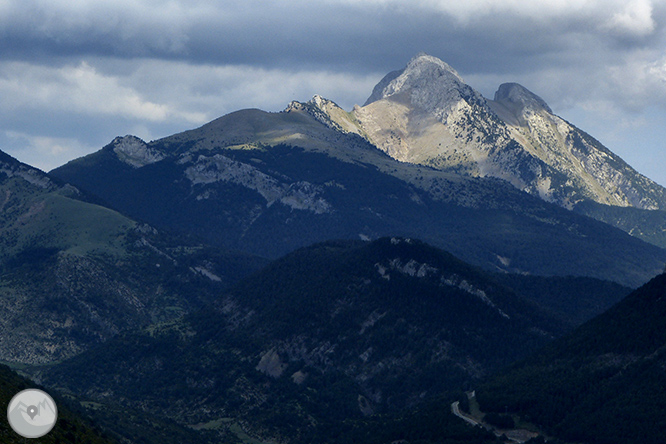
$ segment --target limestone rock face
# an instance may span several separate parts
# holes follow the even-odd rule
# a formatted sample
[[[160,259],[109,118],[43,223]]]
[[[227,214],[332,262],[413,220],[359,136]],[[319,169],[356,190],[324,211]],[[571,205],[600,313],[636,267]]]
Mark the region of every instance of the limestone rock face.
[[[352,113],[359,126],[358,133],[363,135],[384,152],[400,161],[427,165],[439,169],[472,176],[489,176],[505,179],[518,188],[551,200],[566,200],[565,195],[555,197],[541,179],[543,175],[558,176],[546,163],[528,154],[512,137],[508,127],[491,108],[483,96],[465,83],[454,69],[435,57],[421,54],[412,60],[402,72],[391,74],[380,83],[365,106],[355,108]]]
[[[11,178],[15,177],[20,178],[37,187],[44,190],[52,190],[58,188],[49,177],[41,171],[19,162],[15,159],[4,152],[0,151],[0,182],[3,177]]]
[[[448,115],[457,108],[461,101],[471,103],[482,102],[484,97],[467,85],[454,69],[444,62],[434,57],[424,54],[418,54],[398,76],[388,81],[395,73],[389,74],[384,80],[385,86],[381,89],[382,81],[374,91],[376,101],[394,97],[397,101],[404,100],[416,108],[433,114],[441,121],[445,121]]]
[[[517,83],[501,84],[492,101],[487,99],[467,84],[453,68],[437,58],[421,53],[411,60],[403,70],[391,72],[380,81],[363,107],[356,108],[340,122],[341,113],[329,114],[330,120],[338,123],[338,128],[361,135],[390,156],[400,161],[425,165],[460,174],[481,177],[494,177],[506,180],[519,189],[570,209],[579,203],[589,201],[608,205],[649,209],[666,209],[666,189],[641,175],[594,138],[557,116],[543,99]],[[320,112],[329,112],[327,107],[319,107]]]
[[[142,140],[135,136],[127,135],[129,136],[119,137],[115,138],[112,143],[114,151],[120,160],[130,165],[135,168],[139,168],[159,161],[166,157],[163,153],[150,147]]]
[[[602,204],[653,210],[666,208],[666,190],[662,187],[640,174],[595,139],[566,121],[555,115],[543,100],[519,84],[502,84],[495,95],[495,101],[488,101],[489,106],[506,124],[513,138],[531,155],[538,158],[566,176],[566,183],[572,188],[572,194],[566,197],[569,203],[575,204],[584,200],[590,200]]]

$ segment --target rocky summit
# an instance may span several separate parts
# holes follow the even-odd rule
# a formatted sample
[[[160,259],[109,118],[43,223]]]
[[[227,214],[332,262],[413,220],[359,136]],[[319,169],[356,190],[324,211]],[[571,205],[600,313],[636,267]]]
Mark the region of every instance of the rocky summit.
[[[592,137],[554,114],[545,101],[517,83],[506,83],[500,86],[493,100],[487,99],[467,84],[453,68],[437,58],[421,53],[411,60],[403,70],[391,72],[380,81],[363,107],[355,107],[351,115],[357,127],[351,130],[362,135],[393,158],[401,161],[426,165],[439,169],[474,176],[502,178],[522,190],[570,209],[582,202],[588,201],[614,206],[654,210],[666,208],[666,190],[636,171]]]

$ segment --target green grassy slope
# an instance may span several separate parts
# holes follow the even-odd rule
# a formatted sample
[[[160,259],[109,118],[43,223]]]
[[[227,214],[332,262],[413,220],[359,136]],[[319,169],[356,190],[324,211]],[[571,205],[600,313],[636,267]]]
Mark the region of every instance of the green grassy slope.
[[[3,340],[0,344],[0,360],[17,363],[43,363],[57,361],[73,355],[128,328],[136,328],[161,320],[174,318],[208,303],[221,289],[262,265],[264,261],[245,255],[210,248],[190,239],[170,236],[144,224],[140,224],[108,208],[79,200],[81,194],[71,186],[58,184],[45,174],[0,153],[0,330]]]

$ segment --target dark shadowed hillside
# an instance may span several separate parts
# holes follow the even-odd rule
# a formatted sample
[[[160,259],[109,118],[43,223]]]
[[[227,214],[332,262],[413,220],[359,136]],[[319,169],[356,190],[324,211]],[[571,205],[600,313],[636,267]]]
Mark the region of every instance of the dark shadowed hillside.
[[[617,229],[531,196],[498,179],[472,178],[393,160],[358,135],[342,132],[311,103],[292,106],[280,114],[248,109],[224,116],[200,128],[148,143],[131,136],[117,139],[100,151],[53,170],[52,174],[96,196],[123,213],[161,228],[192,234],[212,244],[273,258],[307,245],[331,239],[370,239],[395,235],[419,238],[446,250],[468,262],[492,270],[534,274],[590,276],[636,287],[664,268],[666,251],[642,242]]]
[[[666,383],[664,368],[666,364],[666,275],[662,274],[634,292],[607,312],[597,317],[529,359],[514,366],[508,371],[484,385],[476,392],[483,409],[502,412],[507,409],[544,426],[547,431],[559,437],[576,442],[608,444],[622,442],[661,443],[666,429],[666,403],[663,398],[663,388]]]
[[[201,308],[224,288],[262,265],[265,261],[249,255],[214,249],[182,236],[172,236],[126,217],[110,209],[81,200],[82,194],[72,186],[58,183],[45,174],[0,152],[0,326],[0,360],[18,363],[46,363],[70,357],[129,328],[137,328],[157,321],[176,318],[187,312]]]
[[[99,426],[90,421],[84,411],[53,391],[48,392],[54,399],[57,405],[58,415],[54,428],[45,437],[29,440],[46,444],[72,443],[70,444],[113,444],[118,443],[107,434],[102,432]],[[9,406],[11,399],[20,391],[30,388],[40,388],[34,382],[20,376],[4,365],[0,365],[0,405]],[[12,430],[5,415],[1,416],[0,423],[0,441],[4,444],[23,444],[27,441]]]
[[[367,418],[374,413],[411,417],[405,410],[445,393],[476,384],[480,378],[534,351],[565,331],[566,323],[496,282],[494,277],[420,241],[401,238],[384,238],[373,242],[349,241],[328,242],[301,249],[277,261],[230,289],[212,307],[174,322],[157,324],[141,332],[123,335],[42,373],[48,382],[103,403],[118,403],[174,418],[178,423],[227,433],[241,423],[249,434],[266,439],[282,439],[292,442],[311,442],[316,436],[339,436],[353,420],[360,425],[384,420]]]

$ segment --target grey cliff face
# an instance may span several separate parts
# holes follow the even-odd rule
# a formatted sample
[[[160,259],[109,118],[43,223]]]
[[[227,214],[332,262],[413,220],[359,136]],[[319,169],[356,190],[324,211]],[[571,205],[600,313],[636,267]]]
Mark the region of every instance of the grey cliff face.
[[[400,161],[421,164],[460,174],[482,177],[496,177],[506,180],[519,189],[570,209],[581,202],[590,201],[608,205],[649,209],[666,209],[666,190],[637,172],[595,139],[557,116],[543,99],[517,83],[503,83],[498,89],[493,100],[489,100],[464,82],[458,73],[442,60],[420,53],[402,70],[392,72],[380,81],[363,107],[355,107],[352,113],[358,128],[350,130],[363,136],[390,156]]]
[[[138,168],[146,165],[160,161],[166,157],[164,154],[150,147],[142,140],[135,136],[128,135],[124,137],[118,137],[112,141],[113,150],[120,160],[128,164],[134,168]]]
[[[384,91],[392,81],[401,75],[405,70],[397,70],[389,73],[375,86],[371,95],[366,101],[363,106],[366,106],[376,101],[381,100],[384,96]]]

